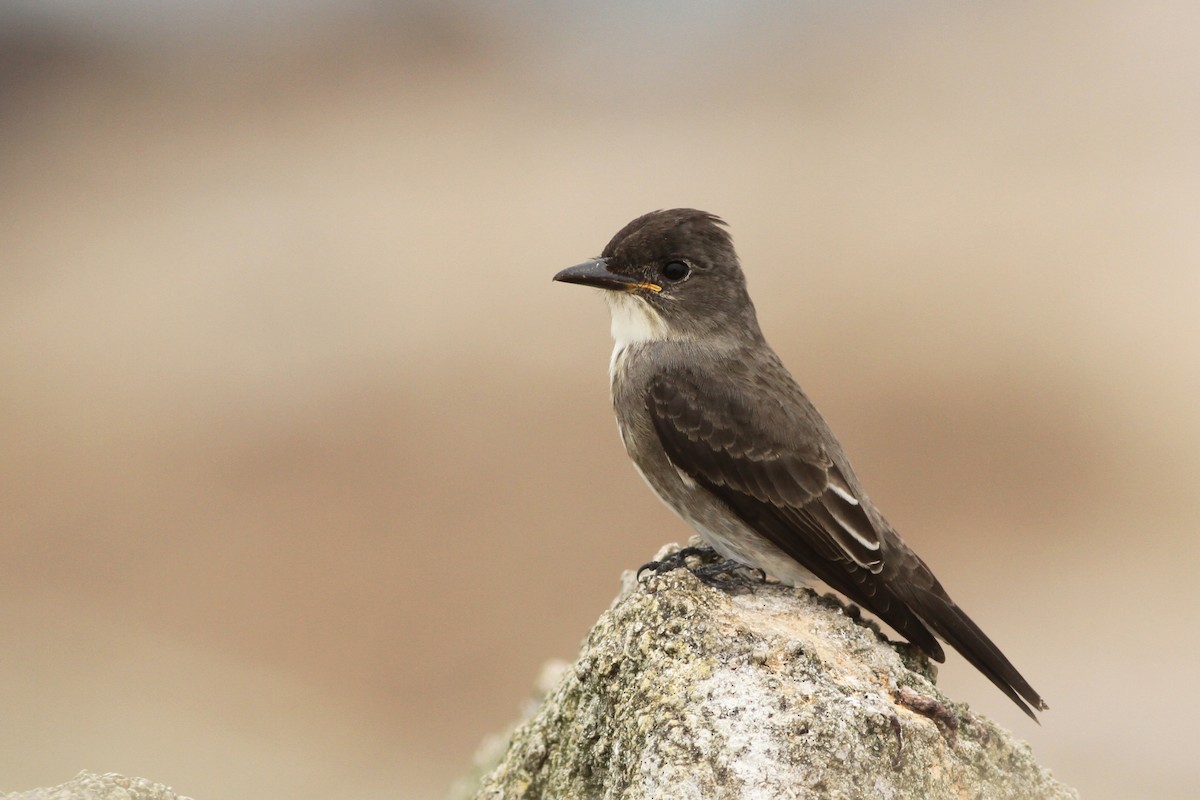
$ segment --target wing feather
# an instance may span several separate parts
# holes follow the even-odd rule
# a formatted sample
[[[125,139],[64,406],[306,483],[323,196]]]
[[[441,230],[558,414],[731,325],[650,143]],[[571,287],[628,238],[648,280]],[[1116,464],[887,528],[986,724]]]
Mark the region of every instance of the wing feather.
[[[804,533],[819,540],[813,544],[838,560],[848,560],[877,574],[882,568],[879,536],[843,474],[823,449],[786,438],[801,426],[793,419],[761,420],[732,392],[719,392],[720,402],[707,401],[699,382],[687,372],[664,373],[651,383],[647,404],[659,436],[675,466],[696,481],[773,506],[785,520],[795,516],[788,511],[805,511]],[[777,422],[769,428],[761,422]]]

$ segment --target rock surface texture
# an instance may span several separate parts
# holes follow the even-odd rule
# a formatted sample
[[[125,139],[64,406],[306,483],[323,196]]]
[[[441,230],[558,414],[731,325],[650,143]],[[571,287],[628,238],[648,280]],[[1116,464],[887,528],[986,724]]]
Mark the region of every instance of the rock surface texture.
[[[1078,797],[1036,762],[1027,744],[938,692],[930,665],[906,645],[891,643],[840,602],[803,590],[752,581],[713,588],[682,568],[659,575],[645,574],[639,583],[627,572],[621,594],[590,632],[575,663],[562,668],[540,702],[504,741],[493,746],[459,794],[479,800],[614,798],[730,798],[901,798],[1014,800]]]
[[[140,778],[130,778],[115,773],[99,774],[83,771],[70,781],[55,787],[39,788],[21,792],[0,793],[0,800],[190,800],[177,794],[169,787]]]

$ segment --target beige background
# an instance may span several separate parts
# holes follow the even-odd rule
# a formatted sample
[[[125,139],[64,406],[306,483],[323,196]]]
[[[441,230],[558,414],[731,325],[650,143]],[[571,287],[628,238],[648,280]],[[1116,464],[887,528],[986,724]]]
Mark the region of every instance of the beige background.
[[[628,218],[658,207],[696,205],[731,223],[767,335],[839,432],[875,500],[1053,706],[1036,727],[957,656],[942,671],[942,686],[1029,740],[1042,761],[1090,798],[1194,797],[1195,644],[1200,392],[1200,60],[1194,3],[1013,3],[968,9],[715,4],[597,11],[527,4],[507,13],[433,5],[351,15],[321,7],[175,20],[42,13],[17,3],[0,20],[0,791],[58,782],[85,768],[145,775],[199,798],[441,797],[482,739],[515,717],[545,658],[568,657],[616,590],[618,574],[688,533],[645,489],[620,450],[607,401],[608,315],[595,293],[549,282],[555,270],[595,254]]]

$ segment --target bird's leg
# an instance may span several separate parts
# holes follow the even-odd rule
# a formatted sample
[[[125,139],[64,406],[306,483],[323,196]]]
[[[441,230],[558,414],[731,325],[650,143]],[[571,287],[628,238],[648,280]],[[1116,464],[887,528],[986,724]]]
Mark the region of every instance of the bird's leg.
[[[715,578],[722,575],[737,576],[737,571],[743,569],[758,573],[761,582],[766,580],[766,574],[762,569],[748,566],[732,559],[727,559],[722,561],[697,567],[691,570],[697,577],[703,580]]]
[[[640,567],[637,572],[637,577],[640,578],[641,574],[647,570],[652,571],[656,574],[661,574],[686,566],[686,559],[692,556],[707,557],[715,555],[715,551],[711,548],[706,546],[695,547],[688,546],[670,554],[660,561],[650,561]]]

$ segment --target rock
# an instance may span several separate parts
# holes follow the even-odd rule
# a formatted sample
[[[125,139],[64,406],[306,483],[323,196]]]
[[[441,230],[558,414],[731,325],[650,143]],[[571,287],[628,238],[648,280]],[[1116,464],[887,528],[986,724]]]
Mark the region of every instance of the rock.
[[[458,796],[485,800],[613,798],[629,799],[770,798],[984,798],[988,800],[1078,797],[1035,761],[1028,745],[937,691],[933,667],[911,646],[889,642],[875,625],[858,620],[857,609],[807,590],[749,580],[713,587],[681,568],[661,575],[625,573],[622,592],[590,632],[574,664],[560,670],[556,684],[458,789]]]
[[[191,800],[177,794],[169,787],[140,778],[130,778],[114,773],[96,774],[84,770],[72,780],[58,786],[11,793],[0,793],[0,800]]]

